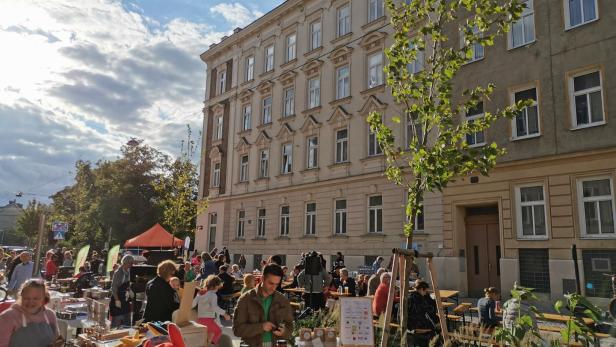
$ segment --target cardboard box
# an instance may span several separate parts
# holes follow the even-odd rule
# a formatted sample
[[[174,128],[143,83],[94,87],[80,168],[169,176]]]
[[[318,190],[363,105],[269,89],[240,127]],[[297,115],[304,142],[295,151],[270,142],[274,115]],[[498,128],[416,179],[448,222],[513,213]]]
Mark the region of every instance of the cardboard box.
[[[186,346],[197,347],[208,347],[208,343],[207,339],[208,335],[206,326],[199,324],[193,321],[189,321],[183,326],[179,326]]]

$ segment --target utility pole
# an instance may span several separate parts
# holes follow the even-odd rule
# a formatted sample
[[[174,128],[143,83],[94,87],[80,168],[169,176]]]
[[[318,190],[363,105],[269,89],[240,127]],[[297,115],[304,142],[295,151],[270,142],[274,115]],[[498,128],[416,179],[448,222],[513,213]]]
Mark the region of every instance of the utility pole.
[[[33,274],[35,276],[38,274],[39,270],[39,266],[41,254],[42,242],[44,232],[45,220],[45,214],[42,210],[39,217],[39,227],[36,248],[36,250]],[[40,207],[39,203],[37,210],[38,211]]]

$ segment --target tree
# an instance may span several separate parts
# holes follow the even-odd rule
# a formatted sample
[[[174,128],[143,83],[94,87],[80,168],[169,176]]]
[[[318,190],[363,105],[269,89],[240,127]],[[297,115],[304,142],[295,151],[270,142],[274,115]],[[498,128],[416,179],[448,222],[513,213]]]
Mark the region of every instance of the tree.
[[[35,241],[38,235],[40,219],[43,214],[48,210],[47,206],[38,202],[34,200],[29,201],[27,206],[18,217],[15,228],[18,233],[25,236],[28,240],[28,243],[31,244]]]
[[[484,117],[470,122],[461,122],[456,118],[476,108],[482,100],[488,100],[495,87],[491,84],[464,89],[455,82],[456,73],[475,55],[475,49],[493,45],[495,38],[508,30],[511,24],[519,19],[523,8],[519,0],[413,0],[399,3],[392,0],[386,1],[394,33],[392,46],[385,51],[388,61],[385,69],[387,82],[396,103],[402,106],[402,117],[412,123],[412,139],[409,146],[397,146],[392,129],[383,122],[383,115],[373,111],[368,118],[371,129],[376,135],[388,163],[385,172],[388,179],[403,187],[407,193],[406,214],[408,218],[403,230],[407,238],[406,247],[411,248],[415,217],[420,213],[424,194],[430,192],[441,191],[457,178],[475,172],[487,175],[496,164],[498,157],[504,154],[504,149],[493,143],[480,147],[471,147],[466,139],[485,130],[499,118],[513,118],[518,111],[530,103],[522,101],[516,105],[509,105],[495,112],[484,112]],[[401,117],[393,117],[393,124],[401,124]],[[457,34],[460,30],[464,43],[461,47]],[[416,59],[421,56],[425,57],[423,64]],[[406,327],[405,314],[401,326]]]

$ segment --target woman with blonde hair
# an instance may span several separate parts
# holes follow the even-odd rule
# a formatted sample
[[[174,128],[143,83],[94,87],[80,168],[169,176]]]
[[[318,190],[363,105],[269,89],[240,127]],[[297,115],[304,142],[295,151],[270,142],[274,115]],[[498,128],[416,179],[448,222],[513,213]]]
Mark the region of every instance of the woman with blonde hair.
[[[44,306],[49,300],[49,294],[43,281],[36,279],[29,279],[21,287],[17,302],[12,307],[0,314],[0,346],[17,347],[44,347],[62,345],[64,341],[58,340],[60,337],[57,324],[56,317],[53,311]]]
[[[158,265],[157,272],[157,277],[149,281],[146,286],[146,293],[147,301],[143,318],[145,322],[158,321],[172,321],[172,312],[179,308],[179,298],[178,294],[168,282],[174,275],[177,270],[176,265],[172,260],[165,260]]]
[[[248,291],[254,288],[255,288],[256,283],[256,279],[254,275],[249,273],[244,275],[243,280],[244,285],[241,290],[241,294],[243,294]]]
[[[217,291],[222,287],[222,281],[218,276],[210,275],[204,281],[205,292],[200,292],[193,300],[193,307],[198,307],[198,323],[207,327],[207,331],[212,344],[217,344],[222,332],[221,325],[219,321],[219,316],[224,316],[225,320],[230,320],[231,318],[223,309],[218,306],[217,297]]]

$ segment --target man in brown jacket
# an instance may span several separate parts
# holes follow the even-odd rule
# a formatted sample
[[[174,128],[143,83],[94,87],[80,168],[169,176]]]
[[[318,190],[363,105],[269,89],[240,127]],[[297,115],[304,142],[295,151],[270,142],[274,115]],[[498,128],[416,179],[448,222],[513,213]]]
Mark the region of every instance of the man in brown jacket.
[[[233,333],[252,347],[269,347],[279,339],[290,339],[293,328],[293,311],[287,298],[276,290],[282,280],[283,272],[280,266],[272,263],[264,266],[261,282],[257,287],[243,294],[238,301],[233,318]]]

